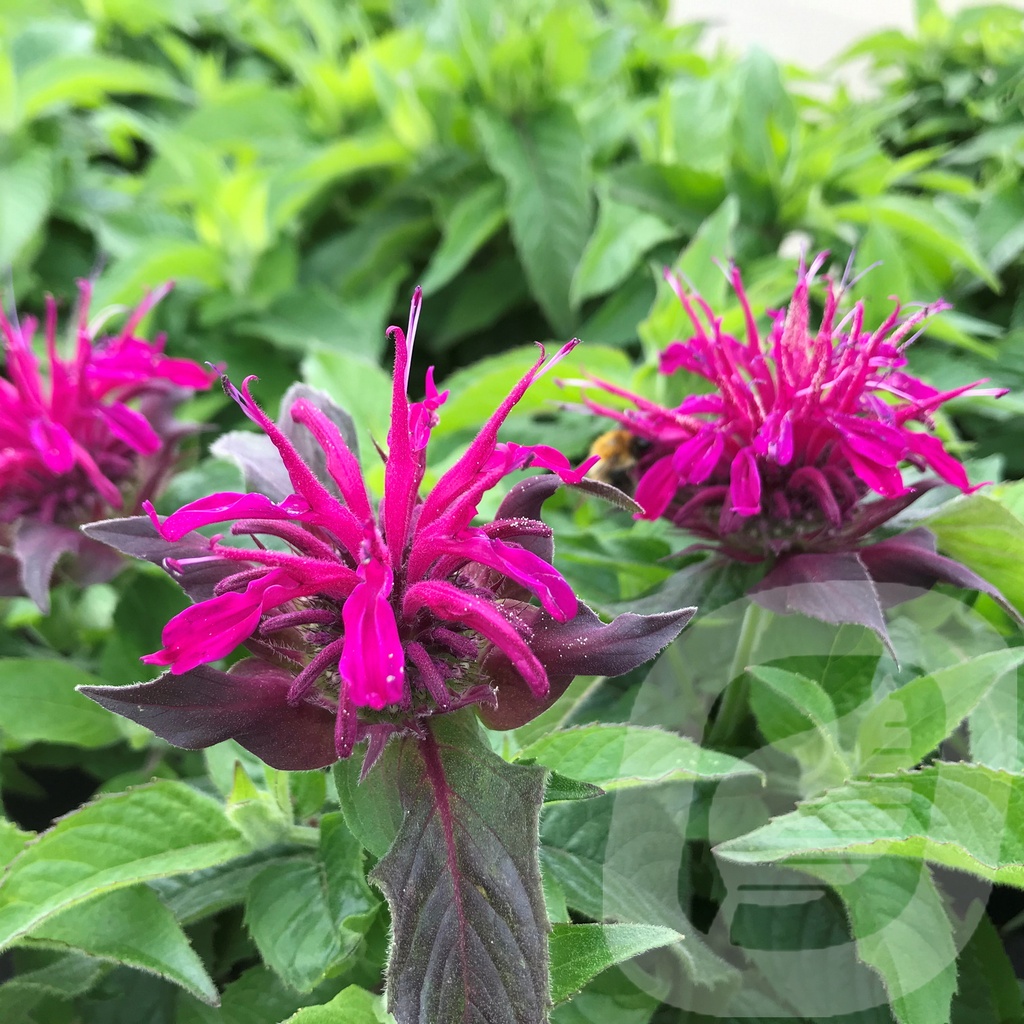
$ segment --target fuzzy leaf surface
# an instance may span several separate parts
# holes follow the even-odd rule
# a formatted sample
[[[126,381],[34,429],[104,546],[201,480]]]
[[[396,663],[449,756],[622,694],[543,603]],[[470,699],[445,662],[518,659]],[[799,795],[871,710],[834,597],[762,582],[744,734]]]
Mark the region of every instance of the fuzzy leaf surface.
[[[442,1024],[532,1024],[545,1020],[548,1007],[547,921],[538,856],[538,830],[546,773],[542,767],[509,765],[482,743],[474,719],[450,721],[450,716],[422,740],[405,739],[401,744],[399,786],[390,799],[401,801],[405,816],[394,844],[370,876],[384,890],[392,914],[393,930],[388,973],[388,1004],[398,1021],[425,1020]]]
[[[67,816],[13,860],[0,886],[0,947],[6,946],[60,911],[96,895],[148,880],[205,868],[224,863],[247,852],[247,846],[218,803],[180,782],[161,781],[94,801]]]

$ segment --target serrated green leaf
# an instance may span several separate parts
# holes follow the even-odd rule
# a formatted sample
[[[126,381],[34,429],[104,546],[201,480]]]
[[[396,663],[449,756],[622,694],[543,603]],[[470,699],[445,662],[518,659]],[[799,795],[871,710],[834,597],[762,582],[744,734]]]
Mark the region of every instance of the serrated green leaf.
[[[553,1024],[647,1024],[660,1001],[652,995],[639,989],[619,970],[613,968],[601,974],[568,1003],[562,1003],[553,1010],[551,1018]]]
[[[869,710],[860,725],[857,744],[859,761],[858,774],[884,773],[914,766],[951,734],[1003,675],[1024,664],[1024,647],[987,653],[911,681],[886,696]]]
[[[687,936],[687,940],[671,949],[686,974],[695,984],[711,987],[738,982],[738,972],[716,954],[690,922],[679,903],[680,868],[687,856],[687,838],[699,813],[694,806],[693,786],[679,783],[656,787],[633,789],[582,802],[556,804],[545,809],[542,825],[542,860],[544,871],[560,884],[568,906],[594,921],[625,921],[664,926]]]
[[[896,855],[954,868],[997,883],[1024,887],[1024,777],[973,764],[939,762],[922,769],[850,783],[832,790],[751,832],[716,846],[716,855],[742,863],[790,861],[799,866],[804,858],[843,857],[853,853],[869,857]]]
[[[23,850],[28,841],[35,833],[22,830],[12,822],[0,818],[0,865],[5,866],[19,853]]]
[[[951,1001],[957,986],[957,953],[951,921],[927,865],[917,861],[887,857],[865,864],[860,857],[844,863],[801,866],[807,871],[831,885],[841,900],[848,915],[859,958],[876,971],[886,988],[893,1013],[900,1024],[949,1024]]]
[[[655,246],[677,235],[677,230],[655,215],[604,196],[602,200],[596,227],[581,257],[572,281],[571,298],[573,304],[578,305],[587,299],[613,290],[625,280],[642,262],[644,255]]]
[[[962,951],[958,966],[958,989],[953,1001],[951,1018],[954,1024],[974,1024],[979,1021],[1019,1022],[1024,1019],[1024,1004],[1014,968],[1002,938],[986,914],[982,914],[971,933],[970,939]]]
[[[815,681],[803,675],[770,666],[753,666],[748,670],[755,680],[751,691],[750,704],[761,731],[767,741],[795,758],[800,766],[802,791],[807,794],[845,781],[852,772],[840,744],[835,708],[827,692]]]
[[[345,953],[339,932],[327,903],[326,880],[318,863],[311,857],[297,857],[268,865],[250,883],[246,901],[245,922],[265,962],[291,987],[301,992],[310,992],[323,980],[327,972]]]
[[[678,942],[686,937],[672,929],[655,925],[621,924],[555,924],[549,940],[550,956],[551,997],[555,1004],[563,1002],[582,989],[584,985],[607,968],[650,950]]]
[[[388,1006],[399,1020],[478,1021],[482,1024],[534,1024],[543,1018],[548,1004],[547,923],[538,857],[538,823],[544,788],[544,768],[509,765],[483,744],[475,718],[449,715],[435,720],[426,739],[402,739],[399,783],[391,798],[403,805],[404,817],[396,840],[370,877],[384,890],[392,916],[392,938],[388,961]]]
[[[238,832],[230,825],[220,805],[181,782],[161,781],[120,794],[104,796],[67,816],[15,858],[0,885],[0,947],[6,946],[60,911],[101,893],[133,885],[146,880],[197,870],[226,862],[248,851]]]
[[[302,1009],[281,1024],[382,1024],[384,1018],[381,998],[354,985],[344,989],[328,1003],[318,1006],[311,1006]]]
[[[759,769],[731,756],[703,748],[687,738],[652,727],[599,724],[571,728],[549,734],[535,741],[520,752],[519,758],[531,758],[569,777],[597,785],[606,791],[673,781],[700,779],[719,779],[739,775],[763,776]]]
[[[508,211],[513,239],[533,294],[559,336],[570,334],[574,322],[569,289],[589,234],[591,218],[591,191],[588,176],[586,141],[571,107],[559,105],[512,123],[494,111],[478,111],[474,122],[490,165],[504,178],[508,188]]]
[[[0,733],[9,743],[26,744],[38,741],[69,744],[86,748],[102,747],[116,742],[123,737],[116,718],[74,689],[80,685],[95,685],[103,681],[66,661],[44,658],[0,659]]]
[[[325,882],[328,908],[342,936],[342,943],[352,943],[365,933],[377,912],[381,902],[366,884],[363,847],[348,828],[341,813],[333,812],[322,817],[320,824],[320,838],[319,859]]]
[[[940,550],[945,554],[966,565],[998,588],[1018,610],[1024,611],[1024,576],[1017,567],[1024,562],[1024,522],[1007,507],[987,495],[973,494],[957,499],[926,520],[925,525],[937,536]]]
[[[505,186],[499,181],[487,181],[459,200],[453,207],[444,226],[444,235],[422,277],[420,283],[425,296],[443,287],[464,269],[477,251],[494,235],[506,221]]]
[[[219,996],[216,988],[174,916],[149,887],[142,885],[106,893],[60,912],[32,931],[27,938],[30,943],[75,950],[94,957],[152,973],[175,983],[210,1005],[219,1004]]]

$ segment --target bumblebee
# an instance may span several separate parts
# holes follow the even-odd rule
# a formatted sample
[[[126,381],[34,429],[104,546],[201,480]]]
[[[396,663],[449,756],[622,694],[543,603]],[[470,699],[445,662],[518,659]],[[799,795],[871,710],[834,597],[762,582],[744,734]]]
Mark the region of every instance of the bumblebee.
[[[627,493],[632,494],[635,485],[630,473],[635,467],[641,455],[651,446],[647,439],[639,437],[624,429],[618,428],[606,432],[595,439],[588,454],[600,456],[600,460],[586,474],[589,478],[615,486]]]

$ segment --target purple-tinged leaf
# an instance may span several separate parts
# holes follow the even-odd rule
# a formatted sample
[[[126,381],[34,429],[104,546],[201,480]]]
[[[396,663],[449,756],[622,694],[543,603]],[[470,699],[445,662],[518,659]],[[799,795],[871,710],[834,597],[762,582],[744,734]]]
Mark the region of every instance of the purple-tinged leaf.
[[[22,586],[19,562],[12,556],[0,552],[0,597],[7,597],[18,596],[22,594]]]
[[[287,697],[293,674],[259,659],[249,658],[234,665],[227,673],[204,665],[178,675],[166,673],[152,682],[123,686],[84,686],[80,691],[104,707],[142,725],[174,745],[188,749],[199,749],[233,738],[272,767],[284,770],[309,770],[325,767],[337,759],[333,741],[334,711],[306,700],[290,706]]]
[[[604,481],[585,478],[579,482],[569,485],[572,489],[608,502],[634,515],[641,515],[644,510],[634,499],[617,487]]]
[[[999,603],[1008,613],[1019,621],[1023,621],[1021,614],[1007,599],[999,589],[958,561],[939,554],[935,535],[922,526],[897,536],[860,549],[858,553],[876,583],[885,585],[884,597],[905,600],[917,595],[919,589],[928,590],[937,583],[946,583],[987,594]]]
[[[49,612],[50,604],[49,590],[56,565],[62,555],[75,552],[79,546],[80,536],[75,529],[44,521],[23,520],[16,528],[11,549],[20,566],[20,576],[24,591],[36,604],[44,614]]]
[[[166,559],[172,559],[178,568],[170,574],[193,601],[197,603],[214,597],[214,588],[219,581],[243,568],[239,563],[211,555],[208,540],[197,534],[187,535],[177,542],[166,541],[159,535],[147,515],[96,522],[81,527],[87,536],[125,554],[148,561],[167,570]]]
[[[892,648],[887,630],[880,596],[869,571],[855,552],[797,554],[782,558],[749,594],[758,605],[778,614],[801,614],[837,625],[850,624],[865,626],[875,632],[891,652]]]
[[[563,485],[561,480],[553,474],[545,474],[529,477],[516,483],[501,502],[495,516],[495,520],[510,519],[540,519],[540,514],[543,503]]]
[[[508,764],[481,742],[474,720],[452,715],[433,720],[424,739],[404,738],[401,769],[393,799],[402,801],[405,818],[393,845],[374,870],[370,879],[384,890],[391,910],[393,927],[387,979],[388,1005],[397,1020],[456,1024],[541,1024],[549,1007],[547,937],[548,927],[538,859],[540,811],[544,795],[545,769]]]
[[[497,684],[497,707],[480,707],[481,718],[492,729],[511,729],[523,725],[550,707],[577,675],[621,675],[652,659],[677,636],[695,612],[696,608],[685,608],[654,615],[622,614],[606,624],[589,608],[581,604],[573,620],[561,623],[532,607],[525,610],[533,614],[531,648],[548,673],[550,689],[546,697],[538,699],[529,691],[518,670],[503,652],[495,648],[485,657],[484,670]]]

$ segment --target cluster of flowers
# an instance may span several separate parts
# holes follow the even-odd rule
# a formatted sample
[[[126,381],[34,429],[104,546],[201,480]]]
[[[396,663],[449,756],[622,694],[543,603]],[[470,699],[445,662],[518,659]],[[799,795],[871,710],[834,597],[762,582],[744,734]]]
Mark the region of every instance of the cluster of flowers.
[[[196,390],[210,388],[217,374],[191,361],[165,357],[163,336],[151,342],[134,333],[145,316],[169,288],[154,292],[132,313],[118,334],[98,337],[89,322],[90,284],[81,282],[73,353],[62,357],[57,340],[57,308],[52,298],[47,303],[45,322],[45,369],[32,345],[38,323],[33,318],[11,319],[0,310],[6,373],[0,377],[0,595],[28,594],[44,610],[48,609],[50,581],[60,556],[70,555],[65,568],[80,584],[102,581],[117,572],[120,561],[106,546],[87,540],[78,529],[81,524],[113,514],[132,514],[160,489],[174,466],[179,443],[194,428],[174,420],[175,408]]]
[[[408,400],[410,362],[422,297],[415,292],[407,331],[392,327],[395,360],[382,501],[374,507],[362,473],[352,421],[325,396],[303,385],[290,388],[275,423],[251,396],[251,378],[223,388],[263,434],[228,434],[215,448],[240,462],[252,490],[209,495],[161,519],[149,500],[168,471],[183,430],[169,415],[184,393],[211,384],[210,373],[133,336],[150,298],[117,336],[94,342],[85,321],[88,288],[83,289],[76,358],[65,362],[56,354],[54,306],[47,314],[48,386],[30,349],[33,324],[19,330],[4,319],[8,380],[0,380],[0,540],[23,588],[44,597],[54,561],[41,573],[31,568],[42,556],[31,539],[114,514],[85,527],[86,544],[150,560],[168,571],[195,603],[166,624],[161,648],[143,660],[168,669],[152,683],[85,689],[96,701],[191,749],[233,737],[277,768],[320,768],[369,740],[368,765],[394,732],[421,734],[427,717],[475,704],[492,727],[515,728],[549,706],[577,674],[619,675],[650,659],[679,633],[694,609],[644,616],[625,613],[607,624],[581,602],[553,563],[552,531],[539,519],[543,503],[562,485],[625,501],[614,489],[588,479],[594,459],[575,467],[556,449],[498,441],[500,426],[531,385],[574,349],[574,340],[545,362],[543,354],[507,396],[457,462],[424,494],[428,442],[446,398],[427,373],[423,401]],[[930,430],[936,409],[977,385],[941,392],[906,373],[906,350],[918,328],[942,303],[903,316],[898,306],[878,329],[866,330],[861,303],[837,323],[841,291],[828,282],[823,321],[811,330],[808,292],[821,260],[801,272],[789,310],[774,314],[768,336],[760,335],[737,270],[731,276],[746,319],[746,338],[733,338],[705,302],[669,278],[694,326],[693,336],[664,350],[660,370],[701,376],[713,386],[670,410],[601,380],[594,383],[633,408],[586,400],[591,410],[616,421],[645,445],[634,471],[637,515],[666,518],[724,557],[767,564],[762,590],[800,579],[848,578],[852,557],[868,579],[905,578],[928,585],[939,579],[990,590],[984,582],[936,552],[923,530],[871,544],[866,539],[935,482],[906,483],[901,467],[911,465],[967,492],[965,470]],[[545,470],[514,485],[491,522],[477,523],[481,498],[511,473],[528,468]],[[241,645],[250,653],[225,671],[211,666]],[[224,523],[233,542],[197,531]],[[65,546],[78,555],[78,573],[89,549]]]

